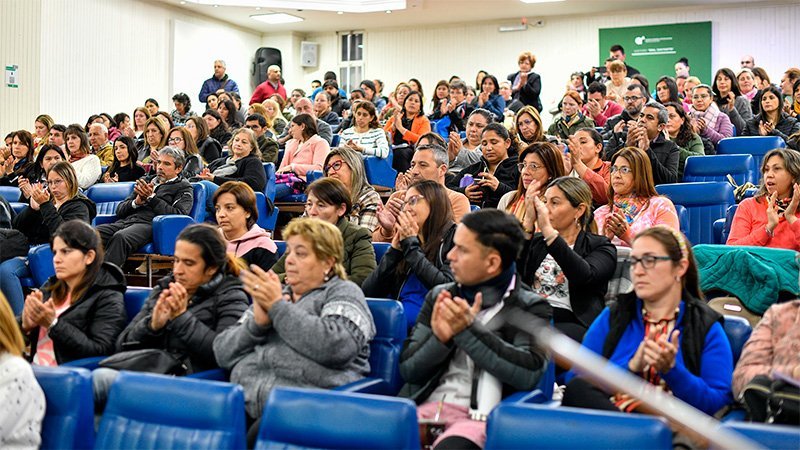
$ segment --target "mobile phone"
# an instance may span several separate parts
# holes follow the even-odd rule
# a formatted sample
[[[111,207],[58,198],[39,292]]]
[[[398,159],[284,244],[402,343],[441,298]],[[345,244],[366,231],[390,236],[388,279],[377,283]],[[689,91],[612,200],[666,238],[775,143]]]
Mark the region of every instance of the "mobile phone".
[[[459,187],[464,188],[465,188],[475,183],[474,177],[470,174],[465,174],[460,181],[459,186]]]

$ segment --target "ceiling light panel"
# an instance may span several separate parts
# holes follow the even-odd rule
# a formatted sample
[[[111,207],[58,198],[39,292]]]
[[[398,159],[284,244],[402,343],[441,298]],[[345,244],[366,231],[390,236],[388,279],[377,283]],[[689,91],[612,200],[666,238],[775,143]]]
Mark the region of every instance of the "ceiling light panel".
[[[256,7],[282,9],[325,11],[355,13],[382,12],[389,10],[401,10],[406,9],[406,0],[188,0],[186,1],[200,5],[213,5],[237,7]]]
[[[279,24],[283,24],[301,22],[305,20],[300,17],[288,14],[282,13],[270,13],[268,14],[263,14],[251,15],[250,17],[255,20],[274,25]]]

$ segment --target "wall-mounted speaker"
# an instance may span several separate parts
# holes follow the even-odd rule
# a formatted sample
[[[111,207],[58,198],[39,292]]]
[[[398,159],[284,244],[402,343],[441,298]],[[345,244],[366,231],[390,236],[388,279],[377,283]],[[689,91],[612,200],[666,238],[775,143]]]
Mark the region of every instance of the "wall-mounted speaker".
[[[314,42],[305,42],[301,42],[300,58],[302,67],[317,67],[318,63],[319,44]]]
[[[262,47],[256,51],[253,66],[253,75],[256,86],[267,80],[267,70],[270,65],[277,65],[282,68],[282,57],[279,49]]]

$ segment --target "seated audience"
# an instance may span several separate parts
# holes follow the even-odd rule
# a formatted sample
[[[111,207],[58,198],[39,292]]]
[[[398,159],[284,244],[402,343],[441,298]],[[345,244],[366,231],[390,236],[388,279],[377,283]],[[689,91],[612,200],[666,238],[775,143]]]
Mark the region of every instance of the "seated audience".
[[[182,92],[174,95],[172,98],[175,108],[170,114],[172,120],[175,126],[180,127],[185,126],[188,118],[197,115],[191,109],[191,102],[189,96]]]
[[[258,211],[255,192],[245,183],[236,181],[230,181],[225,183],[214,193],[213,198],[216,214],[216,221],[227,243],[227,252],[243,260],[247,266],[256,265],[268,271],[278,259],[276,245],[270,237],[270,233],[258,226]]]
[[[506,102],[500,94],[497,79],[494,75],[486,75],[481,82],[480,92],[477,96],[477,107],[490,111],[493,115],[494,121],[502,122],[504,119],[504,111],[506,106]]]
[[[433,443],[433,449],[482,448],[485,441],[485,421],[481,420],[497,403],[478,400],[476,393],[479,386],[489,390],[483,398],[501,397],[517,391],[530,391],[537,385],[548,364],[546,353],[536,345],[529,334],[494,318],[523,313],[535,316],[546,326],[551,317],[551,307],[528,288],[516,274],[516,260],[525,238],[517,220],[499,210],[485,209],[466,215],[454,234],[454,246],[447,255],[455,282],[437,286],[428,293],[411,334],[406,341],[401,355],[400,372],[406,383],[399,394],[418,403],[417,415],[420,420],[438,418],[446,423],[444,430]]]
[[[0,397],[6,402],[0,414],[0,448],[39,448],[41,443],[41,430],[46,408],[46,398],[29,363],[24,359],[25,343],[13,313],[0,293]]]
[[[38,149],[38,154],[36,158],[34,166],[30,168],[25,177],[19,179],[18,186],[21,192],[21,195],[18,201],[28,203],[32,192],[33,187],[37,182],[43,186],[47,186],[47,174],[52,167],[59,162],[67,161],[66,155],[63,149],[51,143],[41,145]]]
[[[50,137],[49,132],[55,122],[52,117],[46,114],[42,114],[37,116],[34,122],[33,145],[36,153],[38,154],[38,148],[46,144],[50,143],[49,140]]]
[[[316,116],[325,122],[330,126],[333,133],[338,131],[341,121],[341,117],[331,110],[331,96],[325,91],[320,91],[316,96],[314,100],[314,108]]]
[[[447,105],[449,98],[449,83],[445,80],[441,80],[437,82],[434,91],[434,95],[429,105],[426,110],[431,112],[427,117],[432,121],[437,121],[446,115],[447,115]]]
[[[376,88],[375,83],[371,80],[363,80],[360,85],[360,87],[364,94],[364,99],[371,102],[375,105],[377,111],[382,111],[386,104],[386,100],[379,93]]]
[[[329,389],[363,378],[369,371],[369,343],[375,335],[375,326],[363,294],[358,286],[349,280],[343,265],[344,248],[341,235],[335,226],[315,218],[297,218],[282,231],[286,241],[286,285],[282,286],[277,275],[254,267],[241,273],[245,289],[254,301],[236,325],[222,332],[214,341],[214,354],[219,365],[231,373],[231,382],[242,385],[245,391],[245,409],[252,425],[249,433],[250,441],[254,442],[269,391],[276,386],[296,386]]]
[[[115,341],[125,325],[127,319],[123,297],[126,287],[124,275],[118,266],[104,260],[104,253],[100,236],[90,225],[80,220],[72,220],[62,224],[54,234],[51,243],[55,273],[39,290],[35,290],[26,297],[24,309],[20,317],[21,328],[30,346],[30,354],[33,364],[45,366],[54,366],[78,359],[113,354]]]
[[[800,130],[800,122],[795,118],[788,115],[784,110],[784,99],[778,88],[771,86],[760,92],[760,97],[759,102],[760,108],[760,112],[748,122],[742,133],[745,136],[778,136],[785,142],[789,143],[791,136]]]
[[[715,101],[720,110],[728,115],[732,124],[741,132],[745,127],[747,122],[752,121],[753,115],[749,100],[741,93],[736,76],[732,70],[728,68],[721,68],[716,72],[712,88],[715,97]]]
[[[379,121],[384,122],[393,116],[396,112],[401,110],[405,99],[409,93],[413,90],[410,85],[404,82],[400,82],[389,96],[386,106],[382,110],[378,112]],[[417,92],[421,92],[418,89]]]
[[[676,143],[666,138],[664,132],[669,119],[669,114],[666,108],[658,102],[649,101],[643,109],[636,123],[629,124],[624,147],[636,147],[642,150],[648,156],[652,170],[654,185],[679,182],[678,173],[680,150]]]
[[[270,98],[264,101],[263,105],[266,111],[265,117],[271,125],[267,128],[272,132],[275,137],[285,133],[286,129],[288,126],[288,121],[281,112],[281,108],[278,101]],[[295,113],[290,115],[293,116],[297,114]]]
[[[692,117],[691,123],[695,133],[711,141],[715,146],[721,139],[733,136],[733,126],[727,114],[722,112],[714,101],[714,94],[711,87],[705,84],[701,84],[693,88],[691,97],[692,101],[692,105],[690,109],[690,113]]]
[[[752,102],[758,93],[760,88],[756,85],[755,76],[752,70],[748,68],[742,68],[738,74],[737,79],[741,93],[751,104],[751,112],[758,114],[758,108],[752,108]]]
[[[676,102],[668,102],[663,106],[667,109],[668,115],[668,120],[665,129],[669,135],[669,139],[677,145],[679,153],[678,180],[682,180],[686,159],[690,156],[705,156],[705,147],[702,140],[699,135],[695,133],[691,125],[690,120],[680,103]]]
[[[748,410],[750,420],[757,422],[769,422],[771,414],[779,415],[780,411],[771,410],[766,401],[772,383],[780,377],[790,378],[800,381],[800,354],[797,350],[797,345],[800,339],[800,299],[774,305],[767,310],[747,341],[743,349],[739,360],[733,373],[733,393],[735,398],[743,400]],[[775,423],[780,423],[779,417],[775,417]]]
[[[316,170],[322,170],[325,159],[330,150],[329,144],[317,134],[316,123],[314,117],[308,114],[299,114],[292,118],[289,130],[292,139],[287,142],[285,152],[276,174],[287,174],[287,180],[276,180],[276,200],[281,200],[296,192],[293,186],[299,181],[305,181],[308,172]]]
[[[683,110],[676,80],[669,76],[663,76],[656,82],[656,95],[654,100],[665,106],[669,103],[676,103],[680,105]]]
[[[516,190],[506,193],[499,201],[497,208],[510,214],[517,218],[521,223],[525,223],[528,212],[525,200],[529,188],[535,184],[534,190],[539,191],[549,185],[551,181],[566,174],[561,153],[554,144],[547,142],[538,142],[527,146],[521,151],[517,166],[520,175]],[[531,233],[533,229],[524,230]],[[539,192],[540,197],[543,192]]]
[[[599,232],[609,238],[615,245],[629,247],[638,233],[659,224],[663,224],[676,230],[680,229],[676,210],[673,204],[668,198],[659,196],[655,189],[651,166],[645,153],[639,148],[625,147],[611,158],[611,178],[608,192],[609,202],[596,210],[594,216]]]
[[[134,181],[144,176],[144,169],[136,163],[138,159],[138,151],[133,139],[127,136],[120,136],[114,143],[114,158],[107,171],[103,174],[102,179],[104,183],[119,182],[129,182]]]
[[[624,146],[628,133],[628,129],[635,126],[648,100],[648,94],[641,85],[633,84],[628,87],[625,97],[622,98],[624,108],[623,112],[608,119],[605,124],[602,134],[604,139],[609,141],[606,150],[606,157],[607,161],[615,151]]]
[[[349,217],[351,223],[364,227],[371,233],[378,227],[377,211],[382,204],[381,197],[367,181],[365,173],[364,162],[358,153],[346,147],[338,147],[331,150],[326,157],[323,167],[323,175],[341,181],[350,194],[352,206]]]
[[[488,110],[477,108],[468,117],[466,125],[465,138],[461,139],[460,133],[455,131],[450,131],[447,146],[447,151],[449,159],[449,171],[455,174],[469,166],[479,161],[481,156],[480,144],[482,131],[488,124],[493,122],[492,115]]]
[[[486,126],[483,131],[482,136],[481,150],[483,155],[480,161],[466,168],[457,175],[447,187],[465,194],[473,205],[477,205],[483,208],[488,207],[495,208],[502,197],[513,189],[518,183],[520,175],[517,165],[517,156],[508,156],[508,150],[512,143],[508,132],[502,124],[493,123]]]
[[[248,307],[249,300],[238,277],[241,268],[231,255],[226,254],[225,243],[216,229],[209,224],[195,224],[184,229],[177,237],[172,273],[158,281],[141,309],[121,333],[116,341],[117,352],[151,349],[163,350],[184,364],[187,374],[209,370],[217,367],[213,345],[215,338],[224,330],[235,325]],[[117,370],[101,367],[92,373],[95,405],[105,405],[111,387],[119,374]]]
[[[349,280],[360,286],[367,277],[374,271],[377,266],[374,249],[371,242],[369,231],[365,228],[352,223],[348,219],[352,205],[347,188],[338,180],[330,177],[320,179],[308,186],[305,214],[310,217],[320,219],[337,227],[344,241],[344,254],[341,263]],[[287,272],[286,261],[288,255],[284,254],[274,266],[272,270],[283,279]]]
[[[584,102],[580,95],[575,91],[567,91],[561,99],[561,114],[550,126],[547,131],[548,135],[556,136],[561,139],[566,139],[580,129],[589,128],[594,128],[595,124],[592,119],[584,115],[581,111]]]
[[[399,172],[404,172],[408,169],[413,153],[413,146],[417,144],[420,136],[431,131],[431,126],[429,121],[422,111],[422,97],[418,92],[414,91],[407,96],[404,101],[402,110],[397,112],[386,122],[384,129],[390,136],[390,145],[395,146],[406,145],[407,147],[394,149],[394,153],[392,166]]]
[[[18,186],[21,179],[30,177],[30,173],[35,166],[34,161],[34,148],[32,134],[24,130],[21,130],[11,133],[12,138],[9,152],[6,148],[0,157],[4,159],[0,164],[0,186]]]
[[[681,233],[663,226],[657,226],[640,232],[634,240],[630,258],[634,292],[621,296],[615,304],[604,309],[587,331],[583,340],[583,347],[608,359],[613,364],[641,377],[645,381],[685,402],[706,414],[712,415],[731,402],[732,354],[729,342],[722,327],[721,316],[705,304],[691,247]],[[608,392],[591,384],[580,375],[568,382],[562,405],[620,412],[640,412],[641,401],[624,393]]]
[[[535,142],[542,142],[546,141],[544,134],[544,130],[539,113],[534,107],[522,107],[516,114],[514,121],[513,134],[518,148],[522,148]]]
[[[374,106],[371,102],[359,101],[352,106],[353,119],[353,126],[343,130],[341,133],[341,145],[358,152],[364,156],[376,156],[380,158],[386,158],[389,154],[389,145],[387,140],[386,133],[380,126]]]
[[[48,140],[49,140],[49,143],[53,144],[63,149],[65,148],[64,133],[67,127],[61,124],[56,124],[50,128]],[[131,135],[133,132],[131,129]]]
[[[699,78],[695,76],[689,76],[684,78],[685,82],[684,80],[681,90],[681,77],[680,75],[676,77],[676,81],[678,84],[680,92],[683,97],[684,110],[690,113],[693,102],[693,89],[697,86],[703,84]]]
[[[538,229],[526,242],[518,263],[522,281],[531,287],[534,292],[547,300],[553,308],[553,322],[556,328],[574,340],[580,342],[585,332],[605,306],[605,296],[609,280],[613,277],[617,262],[616,249],[606,237],[597,235],[592,217],[592,199],[588,185],[579,179],[572,177],[561,177],[540,188],[546,190],[542,201],[539,189],[529,189],[526,195],[526,209],[532,212],[526,216],[523,228],[529,230]]]
[[[308,98],[303,98],[295,101],[296,113],[294,117],[296,117],[301,114],[307,114],[314,118],[316,125],[316,134],[317,134],[330,145],[332,141],[332,133],[330,125],[316,117],[312,103]],[[284,147],[287,141],[293,138],[290,132],[289,124],[288,123],[282,134],[278,136],[277,140],[280,146]]]
[[[197,116],[193,116],[188,119],[185,126],[195,141],[199,153],[205,162],[212,162],[217,160],[221,156],[222,150],[222,146],[220,142],[210,136],[208,126],[205,119]]]
[[[155,164],[154,158],[160,150],[167,145],[168,129],[164,121],[157,117],[153,117],[147,120],[145,127],[145,144],[138,156],[140,162],[144,164]],[[145,172],[150,172],[150,169],[146,169]]]
[[[209,132],[209,136],[217,141],[224,148],[228,147],[232,136],[229,130],[229,125],[224,121],[219,113],[215,110],[206,110],[203,114],[203,118],[207,125]]]
[[[364,281],[362,288],[366,296],[371,297],[396,299],[402,302],[409,330],[414,325],[426,295],[435,286],[453,281],[447,256],[453,246],[453,236],[456,227],[446,189],[442,184],[432,180],[423,180],[413,183],[405,192],[405,202],[401,211],[397,217],[390,248],[383,257],[377,269]]]
[[[79,125],[70,125],[65,132],[66,147],[69,153],[69,161],[75,170],[80,189],[87,189],[98,181],[102,175],[101,162],[97,156],[90,154],[88,138],[86,134]]]
[[[513,99],[518,101],[525,106],[531,106],[539,112],[542,112],[542,104],[540,99],[541,85],[541,77],[533,71],[536,61],[536,57],[530,52],[524,51],[518,57],[518,63],[519,71],[511,74],[506,79],[511,83]]]
[[[331,110],[341,118],[343,114],[343,112],[349,110],[351,106],[350,102],[346,98],[346,92],[340,89],[337,81],[333,79],[324,81],[322,88],[331,95]]]
[[[606,99],[607,88],[604,84],[595,81],[589,84],[587,91],[587,100],[582,108],[582,112],[593,121],[596,126],[603,127],[608,119],[623,112],[623,108],[619,103]]]
[[[236,129],[241,127],[242,125],[241,121],[237,117],[238,109],[232,99],[231,100],[225,99],[227,100],[220,100],[217,111],[221,119],[221,122],[226,124],[229,129]]]
[[[602,137],[598,131],[594,129],[587,128],[579,130],[568,139],[568,155],[564,157],[565,172],[570,175],[582,179],[590,188],[593,206],[598,206],[608,203],[608,188],[610,180],[610,162],[601,160],[601,155],[603,151],[603,142]]]
[[[193,204],[193,187],[181,174],[185,159],[182,151],[174,147],[166,147],[159,151],[155,177],[149,180],[142,178],[137,180],[133,191],[129,197],[117,206],[115,222],[96,226],[107,252],[106,259],[120,267],[124,264],[130,254],[152,240],[152,221],[156,216],[168,214],[188,215]]]
[[[610,78],[605,84],[607,91],[606,99],[617,102],[621,101],[628,91],[628,88],[631,84],[631,79],[626,76],[627,72],[624,62],[616,60],[608,63],[608,73]],[[645,88],[644,92],[648,92]]]
[[[727,241],[727,245],[747,245],[791,249],[800,252],[800,227],[798,205],[800,197],[800,157],[795,151],[786,149],[773,149],[765,155],[761,166],[762,183],[754,197],[745,199],[739,204],[732,222],[730,233]]]
[[[247,116],[245,122],[245,127],[253,131],[255,135],[257,144],[261,154],[261,161],[276,164],[278,163],[277,159],[278,157],[279,147],[277,142],[272,136],[268,129],[268,124],[266,119],[262,114],[255,113]]]
[[[108,129],[101,123],[94,123],[89,126],[88,135],[90,150],[90,154],[96,155],[100,160],[102,166],[107,166],[111,164],[114,155],[113,144],[109,139]]]
[[[137,149],[141,149],[144,144],[145,132],[146,121],[152,117],[148,109],[142,106],[134,108],[133,119],[133,127],[135,135],[134,138],[137,145]]]
[[[231,141],[231,157],[222,157],[214,161],[201,171],[198,177],[205,186],[208,194],[214,193],[218,186],[230,181],[241,181],[247,183],[255,192],[263,192],[267,185],[266,175],[261,160],[254,133],[246,128],[237,129]],[[209,210],[214,208],[209,194]]]
[[[184,127],[173,127],[168,134],[167,144],[183,151],[186,159],[182,174],[186,178],[190,178],[199,174],[205,166],[205,162],[200,155],[195,142],[189,131]]]

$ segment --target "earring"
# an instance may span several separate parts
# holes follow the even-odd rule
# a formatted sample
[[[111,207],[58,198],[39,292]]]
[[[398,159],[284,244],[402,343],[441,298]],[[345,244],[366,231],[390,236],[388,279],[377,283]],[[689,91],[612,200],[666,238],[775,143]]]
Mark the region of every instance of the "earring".
[[[330,278],[329,271],[325,271],[323,275],[323,279],[325,282],[329,281],[331,277]]]

